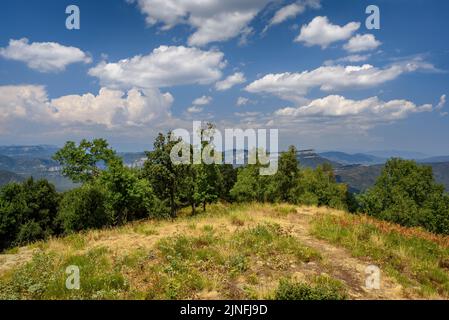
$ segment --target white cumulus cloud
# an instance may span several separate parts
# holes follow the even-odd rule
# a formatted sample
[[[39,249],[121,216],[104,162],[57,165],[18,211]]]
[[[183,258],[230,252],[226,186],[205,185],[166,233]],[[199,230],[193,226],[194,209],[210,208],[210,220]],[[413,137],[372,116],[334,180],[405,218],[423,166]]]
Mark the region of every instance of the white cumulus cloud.
[[[289,19],[295,18],[297,15],[301,14],[309,7],[315,9],[321,8],[320,0],[304,0],[302,1],[298,1],[284,6],[278,10],[270,20],[268,26],[263,30],[265,31],[272,26],[280,24]]]
[[[301,27],[300,35],[294,40],[297,42],[303,42],[307,46],[312,46],[316,45],[320,46],[324,49],[334,42],[346,40],[350,38],[356,30],[357,31],[360,27],[360,23],[356,22],[351,22],[343,26],[341,26],[330,23],[328,18],[324,16],[317,16],[308,24]]]
[[[92,59],[84,52],[78,48],[66,46],[53,42],[39,42],[29,43],[29,39],[23,38],[22,39],[16,40],[11,39],[8,46],[5,48],[0,48],[0,56],[6,59],[18,61],[26,63],[29,68],[41,72],[56,72],[63,71],[69,65],[75,63],[91,63]]]
[[[11,85],[9,86],[0,86],[0,133],[4,130],[6,125],[13,122],[17,119],[26,119],[32,121],[45,121],[52,110],[47,94],[46,90],[44,86],[30,85],[25,85],[17,86]]]
[[[374,35],[370,34],[366,34],[362,35],[358,34],[357,35],[351,38],[348,43],[344,45],[344,49],[348,51],[353,53],[373,50],[378,48],[381,44],[381,42],[376,39]]]
[[[229,76],[225,79],[216,83],[215,86],[216,90],[220,91],[224,91],[232,88],[233,86],[246,82],[246,78],[242,72],[238,72],[231,75]]]
[[[248,98],[242,97],[238,97],[236,104],[238,106],[243,106],[247,105],[250,101]]]
[[[432,67],[428,64],[419,60],[413,60],[407,62],[394,64],[384,68],[378,68],[368,64],[360,66],[323,66],[313,70],[299,73],[293,73],[289,72],[276,74],[268,74],[248,85],[245,90],[252,93],[267,93],[272,94],[287,100],[297,101],[302,99],[311,89],[318,88],[322,91],[327,92],[334,92],[339,90],[348,89],[369,88],[394,80],[404,73],[411,72],[421,69],[428,69]]]
[[[441,96],[438,104],[436,107],[437,110],[439,110],[443,109],[446,103],[446,96],[445,94]]]
[[[188,108],[187,111],[189,113],[201,113],[204,109],[203,107],[197,106],[192,106]]]
[[[70,95],[51,100],[51,105],[56,109],[51,118],[53,118],[61,123],[70,125],[71,123],[88,124],[90,123],[104,126],[110,128],[124,126],[140,126],[152,123],[157,120],[165,119],[169,114],[169,110],[174,99],[170,93],[162,94],[158,89],[132,89],[127,92],[105,88],[101,88],[97,96],[90,93],[82,95]]]
[[[132,126],[141,126],[158,123],[170,117],[170,109],[174,99],[170,93],[162,93],[156,89],[132,89],[127,92],[105,88],[100,89],[97,95],[90,93],[79,95],[68,95],[49,100],[46,90],[43,86],[27,85],[17,86],[0,86],[0,123],[3,130],[13,130],[18,123],[27,122],[35,123],[43,126],[47,125],[67,127],[73,127],[100,126],[108,129]]]
[[[403,119],[413,113],[427,112],[432,111],[432,105],[428,104],[418,106],[411,102],[406,100],[393,100],[386,102],[382,101],[377,97],[373,97],[361,100],[353,100],[337,95],[331,95],[324,98],[314,100],[307,104],[296,108],[284,108],[276,111],[275,115],[285,117],[311,117],[350,118],[356,122],[358,121],[364,124],[369,123],[386,122]]]
[[[146,23],[151,26],[161,23],[163,30],[167,30],[179,24],[187,24],[194,28],[194,33],[188,38],[188,44],[192,46],[202,46],[212,42],[226,41],[238,36],[247,29],[248,25],[256,16],[271,0],[246,0],[244,1],[238,0],[132,0],[128,2],[136,2],[140,10],[146,17]]]
[[[192,104],[198,106],[202,106],[210,104],[212,102],[213,98],[209,96],[205,96],[205,95],[203,96],[198,98],[194,100]]]
[[[107,87],[130,88],[134,87],[145,88],[158,88],[189,84],[209,84],[214,82],[221,78],[222,74],[221,70],[225,67],[226,63],[222,52],[213,50],[207,51],[181,46],[160,46],[147,55],[139,55],[128,59],[124,59],[117,62],[102,62],[89,70],[89,75],[97,77],[102,85]]]

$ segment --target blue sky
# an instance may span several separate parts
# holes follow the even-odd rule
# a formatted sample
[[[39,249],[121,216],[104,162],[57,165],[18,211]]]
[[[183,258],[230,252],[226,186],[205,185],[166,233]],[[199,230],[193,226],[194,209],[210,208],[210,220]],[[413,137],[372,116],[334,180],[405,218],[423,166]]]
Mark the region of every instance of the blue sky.
[[[449,93],[449,5],[448,1],[400,0],[393,1],[313,0],[285,1],[253,0],[229,1],[207,0],[135,0],[90,0],[80,1],[44,0],[40,1],[2,0],[0,14],[0,110],[0,144],[58,144],[82,138],[105,137],[118,149],[130,151],[150,148],[155,133],[176,128],[190,129],[192,120],[212,121],[220,128],[277,128],[280,132],[280,144],[283,149],[291,143],[303,149],[361,151],[394,149],[418,151],[432,155],[449,153],[449,109],[443,96]],[[71,4],[78,5],[81,13],[81,30],[67,30],[65,8]],[[365,8],[371,3],[380,7],[381,30],[367,30]]]

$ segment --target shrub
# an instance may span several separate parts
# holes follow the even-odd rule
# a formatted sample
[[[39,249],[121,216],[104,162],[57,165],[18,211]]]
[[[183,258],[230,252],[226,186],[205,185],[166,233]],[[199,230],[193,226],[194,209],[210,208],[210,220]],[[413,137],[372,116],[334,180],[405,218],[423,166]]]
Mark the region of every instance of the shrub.
[[[107,192],[100,186],[93,184],[86,184],[81,187],[65,193],[61,202],[57,220],[65,233],[70,233],[93,228],[100,228],[110,224],[111,222],[111,216],[107,209],[106,203],[107,197]]]
[[[150,217],[158,217],[164,214],[164,211],[160,212],[154,210],[162,208],[162,205],[155,196],[152,188],[148,180],[139,178],[136,172],[124,166],[122,161],[111,161],[108,170],[102,172],[100,178],[99,182],[103,184],[107,191],[107,204],[112,213],[113,224],[122,224],[128,221]]]
[[[275,299],[278,300],[346,300],[346,294],[343,286],[341,282],[326,276],[320,276],[314,279],[312,285],[302,282],[295,282],[291,280],[283,279],[280,282],[275,294]]]
[[[332,168],[328,166],[321,166],[314,170],[308,169],[302,170],[297,182],[294,192],[295,196],[295,202],[299,204],[309,205],[326,206],[338,209],[347,210],[349,206],[350,196],[346,185],[337,183]]]
[[[0,189],[0,251],[5,249],[13,245],[20,245],[43,239],[57,232],[55,225],[55,220],[57,213],[60,198],[53,185],[45,180],[36,181],[31,178],[20,184],[13,183],[7,185]]]
[[[434,179],[431,167],[420,165],[413,161],[398,159],[391,159],[387,163],[376,183],[374,187],[370,189],[359,197],[360,211],[384,220],[391,221],[409,227],[415,227],[420,226],[432,232],[445,234],[449,234],[449,197],[444,192],[444,187],[436,183]]]

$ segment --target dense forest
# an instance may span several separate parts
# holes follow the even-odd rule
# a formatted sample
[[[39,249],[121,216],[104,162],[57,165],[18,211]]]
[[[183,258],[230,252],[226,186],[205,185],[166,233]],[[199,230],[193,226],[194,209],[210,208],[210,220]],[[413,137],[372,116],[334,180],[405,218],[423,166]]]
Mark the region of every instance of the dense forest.
[[[98,139],[91,141],[84,140],[79,143],[69,142],[53,156],[63,168],[63,175],[80,184],[79,188],[59,194],[49,181],[30,178],[22,183],[10,183],[0,189],[0,250],[22,245],[53,236],[65,235],[84,230],[121,225],[129,221],[144,219],[174,219],[180,209],[190,207],[192,215],[201,214],[209,204],[217,202],[249,202],[288,203],[300,205],[321,206],[345,210],[355,214],[365,214],[406,226],[421,227],[431,232],[449,235],[449,195],[444,191],[444,187],[435,182],[431,167],[420,165],[413,161],[398,159],[392,159],[388,161],[374,187],[359,195],[352,195],[346,185],[337,182],[332,166],[325,164],[315,169],[301,168],[298,162],[296,149],[292,146],[280,156],[278,173],[271,176],[259,175],[260,163],[236,168],[231,165],[205,164],[173,164],[169,155],[177,141],[170,141],[170,135],[159,134],[154,143],[154,150],[146,153],[147,158],[142,168],[128,168],[106,140]]]

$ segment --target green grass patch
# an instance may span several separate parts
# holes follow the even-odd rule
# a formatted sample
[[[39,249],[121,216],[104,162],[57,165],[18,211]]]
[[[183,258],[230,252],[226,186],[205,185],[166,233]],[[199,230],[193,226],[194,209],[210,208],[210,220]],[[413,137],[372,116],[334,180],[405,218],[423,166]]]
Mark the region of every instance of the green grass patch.
[[[394,277],[405,287],[416,291],[423,296],[429,296],[437,294],[449,297],[449,276],[448,269],[445,263],[449,258],[449,249],[429,240],[413,235],[404,234],[396,230],[382,229],[359,216],[337,216],[321,215],[314,218],[312,232],[316,236],[349,249],[354,257],[368,257],[381,267],[383,271]]]
[[[235,250],[247,256],[254,255],[265,260],[268,260],[279,255],[290,255],[296,258],[297,260],[307,262],[314,260],[320,259],[320,254],[315,250],[302,245],[296,238],[284,232],[280,226],[276,224],[259,224],[259,226],[239,232],[233,237],[232,244]]]
[[[83,234],[81,233],[75,233],[77,234],[72,234],[62,238],[62,242],[66,245],[75,250],[80,250],[84,249],[86,244],[86,240]]]
[[[88,251],[86,254],[64,256],[53,253],[37,253],[30,262],[0,278],[0,299],[11,299],[15,300],[22,299],[40,300],[45,299],[115,299],[120,298],[121,293],[127,290],[127,285],[123,276],[118,271],[114,270],[112,263],[109,261],[107,248],[99,248]],[[79,267],[80,273],[80,290],[70,290],[66,288],[66,280],[68,276],[66,273],[66,268],[71,265]]]
[[[19,252],[19,247],[13,247],[15,248],[11,248],[6,250],[1,254],[10,254],[10,255],[14,254],[18,254]]]
[[[343,284],[339,281],[328,276],[318,276],[313,279],[312,283],[298,282],[288,279],[282,279],[274,295],[275,300],[344,300],[348,298]]]

